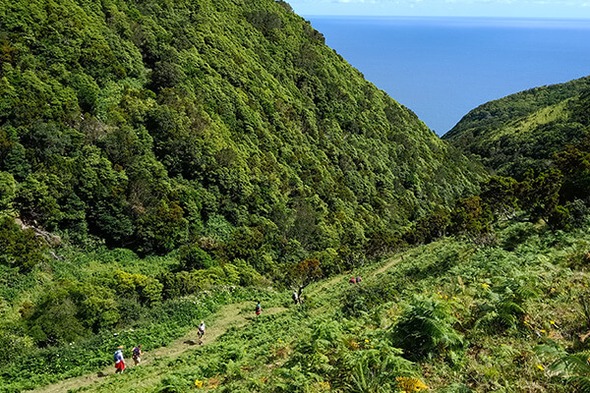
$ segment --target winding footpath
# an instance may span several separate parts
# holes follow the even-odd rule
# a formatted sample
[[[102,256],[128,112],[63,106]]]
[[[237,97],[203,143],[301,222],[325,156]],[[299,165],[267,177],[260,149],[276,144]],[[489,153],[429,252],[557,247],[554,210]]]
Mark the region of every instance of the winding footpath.
[[[252,302],[244,302],[225,306],[219,311],[211,317],[211,322],[203,339],[202,345],[206,345],[215,341],[229,329],[233,327],[238,328],[246,325],[253,318],[245,315],[243,311],[251,308]],[[165,347],[161,347],[145,353],[142,357],[142,362],[138,367],[154,367],[152,364],[159,360],[173,360],[190,351],[194,351],[200,345],[194,345],[194,340],[196,342],[198,329],[196,327],[182,337],[174,341],[169,345]],[[114,367],[110,366],[101,371],[94,373],[68,379],[49,385],[28,391],[35,393],[64,393],[74,389],[89,388],[94,384],[100,384],[108,381],[115,376],[114,371]],[[283,308],[270,308],[265,310],[265,314],[275,314],[287,310]],[[131,359],[128,359],[128,365],[132,363]]]
[[[195,345],[198,329],[196,327],[165,347],[161,347],[144,353],[142,361],[137,370],[143,377],[137,376],[131,378],[143,378],[141,383],[144,387],[157,385],[164,374],[169,373],[169,369],[163,366],[185,354],[195,350],[201,346]],[[207,345],[214,342],[230,328],[239,328],[246,325],[253,319],[251,315],[252,301],[237,303],[224,306],[218,312],[211,316],[202,345]],[[34,393],[65,393],[71,391],[92,391],[96,390],[111,391],[108,386],[114,384],[119,376],[114,374],[114,366],[109,366],[102,370],[94,373],[68,379],[49,385],[28,391]],[[349,273],[344,273],[319,283],[305,292],[305,296],[316,296],[339,284],[347,286]],[[367,277],[374,277],[386,272],[402,260],[402,256],[387,259],[381,266],[366,272]],[[281,307],[264,309],[264,315],[276,314],[287,310]],[[319,307],[315,312],[324,312],[323,308]],[[131,365],[130,372],[135,368]],[[130,358],[128,364],[132,363]]]

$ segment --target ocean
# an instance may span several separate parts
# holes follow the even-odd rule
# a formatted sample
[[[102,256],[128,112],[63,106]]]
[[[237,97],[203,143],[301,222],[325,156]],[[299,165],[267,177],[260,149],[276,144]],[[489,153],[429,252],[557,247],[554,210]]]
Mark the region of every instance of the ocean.
[[[534,87],[564,82],[590,74],[590,20],[513,19],[380,17],[305,17],[326,37],[326,43],[364,74],[365,78],[416,113],[425,123],[439,135],[446,133],[470,110],[488,101]]]

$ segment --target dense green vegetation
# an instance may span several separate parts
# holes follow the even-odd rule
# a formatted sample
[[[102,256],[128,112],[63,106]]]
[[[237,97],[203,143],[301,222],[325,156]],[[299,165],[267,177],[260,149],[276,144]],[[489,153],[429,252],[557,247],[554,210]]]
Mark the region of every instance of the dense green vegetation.
[[[520,180],[526,176],[527,171],[542,172],[551,167],[554,154],[561,152],[568,145],[575,145],[584,140],[589,133],[590,119],[588,112],[590,105],[590,76],[561,84],[539,87],[486,103],[471,111],[452,129],[442,138],[462,150],[479,158],[486,166],[502,176],[510,176]]]
[[[113,348],[141,343],[147,352],[169,344],[225,306],[259,301],[280,311],[253,320],[190,353],[135,369],[117,379],[106,377],[92,391],[352,392],[415,392],[428,388],[442,392],[579,392],[590,386],[587,333],[590,329],[588,199],[590,191],[589,78],[525,92],[484,105],[470,113],[446,137],[456,148],[437,138],[414,114],[374,87],[323,42],[323,37],[282,1],[204,0],[0,0],[0,363],[0,391],[15,392],[98,370],[111,363]],[[488,177],[480,165],[467,160],[455,148],[477,155],[496,176]],[[303,293],[305,303],[296,306],[289,300],[293,289]],[[351,272],[365,277],[361,284],[347,284]]]
[[[444,144],[411,113],[363,79],[361,75],[324,44],[323,37],[282,2],[184,1],[40,1],[1,1],[0,6],[0,164],[2,188],[10,191],[2,200],[3,214],[18,215],[24,223],[57,233],[73,243],[129,248],[143,255],[164,254],[186,244],[197,244],[217,260],[244,259],[261,271],[271,273],[283,263],[332,248],[343,259],[355,259],[373,233],[394,234],[412,218],[449,203],[473,186],[474,176],[467,161]]]
[[[362,264],[401,245],[402,235],[413,219],[450,206],[458,197],[475,191],[484,172],[435,136],[414,114],[374,87],[324,43],[323,37],[281,1],[55,0],[0,0],[0,346],[0,385],[14,390],[93,370],[111,359],[106,353],[124,337],[113,333],[135,331],[125,341],[141,340],[149,347],[164,345],[223,304],[247,296],[237,288],[275,285],[303,288],[315,280]],[[96,354],[86,362],[88,347]]]
[[[476,246],[468,239],[448,238],[404,251],[381,263],[356,269],[354,273],[363,277],[361,284],[348,284],[348,274],[310,285],[306,291],[306,301],[301,305],[292,304],[289,291],[267,292],[262,301],[265,310],[282,305],[286,310],[253,318],[254,297],[242,306],[242,313],[251,320],[245,327],[230,329],[219,339],[175,358],[156,359],[153,364],[133,368],[124,376],[110,376],[77,391],[110,392],[180,392],[203,391],[231,392],[419,392],[428,387],[435,392],[534,392],[561,393],[581,391],[579,383],[588,382],[587,333],[590,329],[588,298],[590,279],[587,269],[590,234],[587,229],[568,232],[552,231],[545,225],[517,222],[496,227],[494,243]],[[575,356],[582,361],[574,364]]]
[[[397,243],[401,230],[413,218],[447,205],[465,191],[474,189],[475,175],[469,163],[440,140],[411,113],[370,84],[323,42],[323,37],[282,2],[188,1],[63,1],[43,0],[35,1],[0,1],[0,226],[1,236],[0,275],[7,288],[4,300],[14,308],[6,330],[38,346],[55,345],[125,323],[120,297],[133,293],[142,308],[161,301],[201,291],[202,269],[211,268],[215,277],[224,277],[231,268],[243,286],[253,283],[260,272],[275,280],[289,281],[285,274],[308,257],[321,261],[323,274],[330,274],[359,263]],[[89,250],[102,247],[131,249],[140,256],[175,254],[179,263],[155,276],[156,267],[140,278],[116,273],[90,284],[55,269],[63,257],[59,245]],[[50,305],[69,299],[80,326],[71,332],[49,332],[42,322],[51,320]],[[66,282],[55,299],[44,299],[45,293],[59,282]],[[375,238],[382,239],[385,245],[375,248]],[[89,316],[99,309],[101,317]]]
[[[500,176],[492,178],[482,193],[482,209],[499,214],[499,219],[514,219],[516,212],[524,213],[532,223],[541,218],[554,229],[579,226],[588,211],[590,188],[589,174],[590,170],[590,76],[563,84],[536,88],[485,104],[467,114],[444,138],[460,149],[480,160],[491,172]],[[482,213],[485,221],[490,222],[493,218]]]

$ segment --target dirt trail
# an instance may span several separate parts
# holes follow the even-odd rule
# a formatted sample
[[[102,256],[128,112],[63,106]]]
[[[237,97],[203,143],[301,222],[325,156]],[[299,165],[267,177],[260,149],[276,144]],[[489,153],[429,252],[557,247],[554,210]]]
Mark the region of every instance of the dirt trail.
[[[210,318],[211,322],[207,328],[202,345],[206,345],[215,341],[231,327],[241,327],[247,324],[253,317],[242,314],[242,311],[252,308],[252,302],[245,302],[243,303],[230,304],[224,307]],[[145,352],[142,358],[142,363],[137,367],[149,367],[154,360],[161,359],[167,359],[171,360],[185,353],[196,349],[200,346],[193,343],[197,341],[197,333],[198,329],[196,327],[182,337],[174,341],[168,346],[155,349],[149,352]],[[63,393],[73,389],[78,389],[102,381],[108,380],[110,376],[114,375],[114,366],[110,366],[98,372],[68,379],[49,385],[32,390],[27,392],[42,393]],[[278,307],[263,310],[265,315],[274,314],[285,311],[286,309]],[[132,367],[133,359],[126,359],[128,367]]]
[[[225,306],[210,318],[205,336],[203,340],[203,346],[215,341],[231,327],[241,327],[247,324],[252,318],[250,314],[243,311],[251,309],[252,302],[244,302]],[[144,354],[140,367],[152,367],[153,361],[163,359],[172,360],[187,352],[196,350],[200,346],[193,343],[197,340],[197,327],[167,346],[155,349]],[[108,382],[114,374],[114,367],[110,366],[98,372],[68,379],[27,392],[40,393],[64,393],[70,390],[84,388],[94,384],[98,386],[103,382]],[[308,294],[312,296],[329,288],[336,286],[338,282],[347,283],[349,274],[342,274],[331,278],[310,289]],[[403,258],[399,256],[390,259],[383,266],[367,274],[374,277],[387,271]],[[264,309],[264,314],[274,314],[285,311],[285,308],[279,308]],[[155,372],[153,378],[159,378],[159,373]],[[128,365],[132,364],[132,359],[127,359]]]
[[[395,258],[392,258],[386,262],[383,266],[376,270],[371,273],[371,276],[375,277],[376,276],[385,272],[389,270],[396,264],[404,259],[403,255]]]
[[[345,273],[333,277],[324,281],[320,284],[314,287],[307,292],[311,295],[314,295],[329,288],[333,287],[339,283],[347,283],[351,273]],[[403,256],[399,256],[390,259],[386,261],[384,265],[377,269],[369,273],[368,276],[375,277],[391,269],[394,265],[403,260]]]

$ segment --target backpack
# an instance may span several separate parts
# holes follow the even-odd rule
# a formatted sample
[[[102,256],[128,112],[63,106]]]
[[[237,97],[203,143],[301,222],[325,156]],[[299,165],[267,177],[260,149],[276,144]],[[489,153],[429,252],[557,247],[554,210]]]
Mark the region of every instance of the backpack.
[[[140,355],[140,351],[139,347],[135,347],[132,352],[134,357],[139,357]]]

